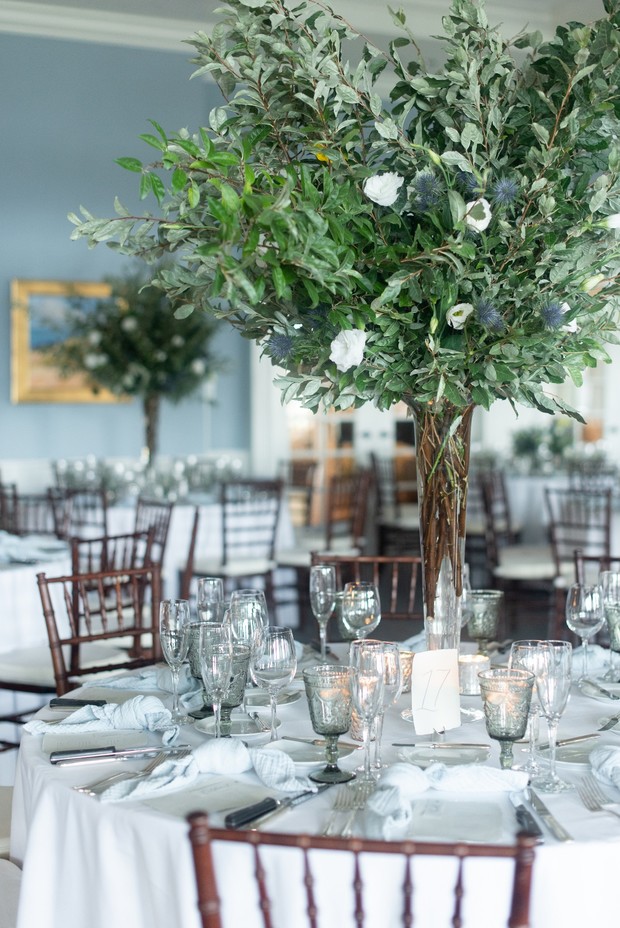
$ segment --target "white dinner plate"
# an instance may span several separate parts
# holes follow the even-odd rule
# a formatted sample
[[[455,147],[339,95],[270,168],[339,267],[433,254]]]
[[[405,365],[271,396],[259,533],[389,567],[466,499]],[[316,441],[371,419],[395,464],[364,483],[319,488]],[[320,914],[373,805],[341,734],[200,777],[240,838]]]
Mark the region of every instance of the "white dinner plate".
[[[490,750],[490,746],[475,746],[459,748],[455,747],[448,747],[417,746],[409,748],[404,748],[399,751],[399,757],[403,760],[425,769],[433,763],[442,763],[448,766],[477,763],[481,763],[487,760]]]
[[[263,731],[257,730],[256,723],[248,718],[232,719],[231,731],[230,733],[231,737],[240,737],[245,740],[249,739],[269,737],[269,731]],[[208,717],[195,721],[195,728],[200,731],[210,735],[215,735],[215,721],[213,717]],[[276,720],[276,728],[279,728],[281,724],[280,720]],[[267,720],[263,720],[267,723]]]
[[[595,737],[590,740],[569,744],[561,745],[556,748],[556,763],[570,765],[589,765],[589,760],[591,752],[596,747],[597,741]],[[547,759],[549,755],[548,750],[542,749],[540,755],[542,759]]]
[[[265,690],[259,689],[251,689],[246,692],[246,705],[250,707],[270,707],[270,702],[269,693]],[[278,708],[289,705],[296,702],[300,699],[302,694],[301,690],[287,691],[286,690],[278,694],[277,699],[277,704]]]
[[[280,750],[287,754],[294,762],[297,768],[314,768],[325,766],[326,762],[325,755],[325,747],[320,745],[315,745],[298,742],[281,740],[277,740],[266,745],[267,749]],[[339,745],[339,760],[350,755],[353,752],[354,748]]]

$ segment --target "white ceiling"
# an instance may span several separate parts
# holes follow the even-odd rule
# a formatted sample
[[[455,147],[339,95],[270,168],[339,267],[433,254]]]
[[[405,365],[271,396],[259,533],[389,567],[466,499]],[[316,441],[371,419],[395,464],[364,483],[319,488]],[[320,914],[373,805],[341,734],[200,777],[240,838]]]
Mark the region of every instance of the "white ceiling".
[[[66,0],[62,5],[49,0],[0,0],[0,32],[171,50],[188,55],[189,49],[182,42],[198,30],[207,30],[214,19],[213,12],[220,5],[219,0]],[[385,0],[332,0],[331,6],[358,29],[380,44],[397,33],[387,8],[389,4],[405,11],[408,24],[420,41],[440,32],[441,17],[448,9],[450,0],[403,0],[399,3]],[[588,21],[604,15],[602,0],[518,0],[518,5],[500,0],[487,0],[487,10],[490,23],[500,25],[505,37],[514,36],[525,27],[540,30],[546,35],[551,34],[555,25],[571,20]]]

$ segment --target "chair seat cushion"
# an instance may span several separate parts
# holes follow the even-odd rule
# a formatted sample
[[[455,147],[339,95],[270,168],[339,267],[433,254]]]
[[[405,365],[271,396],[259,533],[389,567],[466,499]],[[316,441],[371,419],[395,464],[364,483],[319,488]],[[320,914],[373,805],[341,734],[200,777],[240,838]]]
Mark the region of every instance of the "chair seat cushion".
[[[193,571],[195,576],[245,577],[250,577],[264,575],[274,570],[277,565],[276,561],[265,558],[241,558],[225,564],[215,560],[196,560]]]
[[[312,560],[312,551],[308,552],[304,550],[291,549],[291,550],[278,553],[277,567],[310,568]],[[345,544],[346,540],[350,543],[350,539],[342,539],[342,548],[337,542],[340,540],[336,539],[330,547],[329,551],[320,551],[321,554],[332,554],[340,556],[349,556],[353,557],[361,554],[360,548],[350,547]],[[315,548],[314,551],[320,550]]]
[[[547,581],[551,583],[556,575],[556,569],[550,546],[528,545],[515,545],[501,548],[499,552],[500,564],[492,571],[497,579],[533,581]]]
[[[45,643],[37,646],[0,653],[0,685],[13,683],[23,685],[31,684],[38,687],[47,687],[51,693],[56,690],[49,644]],[[129,659],[126,652],[110,645],[95,642],[82,645],[83,665],[92,668],[114,662]],[[80,679],[92,679],[94,675],[89,675]]]
[[[17,924],[17,915],[22,872],[16,865],[8,860],[0,859],[0,928],[14,928]]]

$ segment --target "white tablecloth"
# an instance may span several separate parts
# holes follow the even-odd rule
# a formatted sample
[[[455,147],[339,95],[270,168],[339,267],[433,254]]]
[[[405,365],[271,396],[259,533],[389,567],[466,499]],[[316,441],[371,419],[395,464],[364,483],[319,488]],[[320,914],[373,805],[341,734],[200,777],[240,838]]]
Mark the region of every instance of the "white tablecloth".
[[[163,797],[151,806],[134,802],[102,803],[72,790],[70,786],[102,777],[104,767],[54,768],[43,753],[40,738],[25,734],[20,750],[15,788],[12,830],[12,856],[24,865],[22,902],[17,928],[108,928],[113,925],[141,928],[198,928],[193,866],[184,815],[194,809],[207,807],[206,792],[176,793],[177,814],[163,811]],[[533,889],[532,928],[582,928],[587,924],[608,928],[617,927],[617,877],[620,866],[620,820],[611,815],[587,812],[573,791],[545,797],[545,801],[576,841],[560,844],[547,834],[536,852]],[[468,898],[476,913],[464,928],[493,928],[502,924],[502,904],[512,872],[507,861],[480,862]],[[225,897],[231,901],[225,928],[253,928],[251,900],[238,887],[244,885],[238,847],[217,858]],[[618,703],[586,698],[575,690],[560,726],[560,736],[593,732]],[[269,827],[285,831],[321,830],[332,804],[329,791],[273,820]],[[400,926],[400,914],[391,910],[389,882],[402,877],[400,868],[386,860],[381,893],[368,900],[367,910],[378,914],[369,924],[390,928]],[[396,707],[387,713],[384,734],[384,760],[394,762],[398,754],[391,741],[425,742],[400,715],[408,699],[403,695]],[[437,923],[437,905],[448,896],[449,873],[436,871],[419,882],[420,892],[429,892],[416,928],[430,928]],[[279,709],[282,733],[313,737],[303,693],[301,700]],[[344,928],[346,923],[338,902],[344,880],[330,859],[328,869],[332,898],[327,928]],[[501,814],[501,842],[510,842],[516,830],[513,809],[506,795],[466,797],[498,804]],[[448,733],[448,741],[488,742],[483,721],[469,722]],[[294,864],[290,855],[281,866],[276,895],[293,907],[291,868]],[[589,767],[561,764],[559,773],[575,782]],[[196,744],[207,737],[189,726],[182,731],[181,740]],[[356,751],[340,763],[353,769],[362,759]],[[619,735],[605,733],[599,741],[620,745]],[[489,763],[498,766],[498,748],[493,744]],[[124,694],[106,689],[107,698],[122,701]],[[259,783],[252,773],[238,778],[249,784]],[[477,697],[466,697],[463,706],[479,705]],[[213,780],[205,775],[198,785],[204,790]],[[105,771],[117,772],[118,764],[106,766]],[[291,917],[290,928],[297,928],[297,921]]]

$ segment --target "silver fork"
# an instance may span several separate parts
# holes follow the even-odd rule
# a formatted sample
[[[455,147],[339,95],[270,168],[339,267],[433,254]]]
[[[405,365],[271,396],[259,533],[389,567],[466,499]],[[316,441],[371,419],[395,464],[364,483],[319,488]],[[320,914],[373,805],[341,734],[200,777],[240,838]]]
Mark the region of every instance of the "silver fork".
[[[344,837],[350,837],[355,820],[359,812],[363,810],[369,797],[376,787],[375,781],[362,781],[357,783],[352,791],[354,794],[354,806],[340,833]]]
[[[255,723],[258,731],[263,732],[269,732],[271,728],[259,715],[256,711],[247,712],[249,716]]]
[[[620,803],[615,803],[606,795],[592,775],[587,775],[577,783],[577,791],[585,807],[590,811],[602,811],[610,813],[620,817]]]
[[[357,794],[354,786],[342,785],[336,794],[326,825],[321,833],[322,836],[329,836],[334,834],[336,822],[340,814],[346,812],[351,812],[355,807],[357,800]]]
[[[149,776],[160,764],[171,756],[168,752],[160,752],[152,759],[142,771],[129,773],[125,772],[107,777],[101,780],[97,781],[93,784],[73,787],[76,791],[82,792],[94,797],[101,795],[107,788],[113,784],[127,780],[137,780]],[[172,755],[175,760],[180,759],[191,753],[191,750],[184,750]]]

